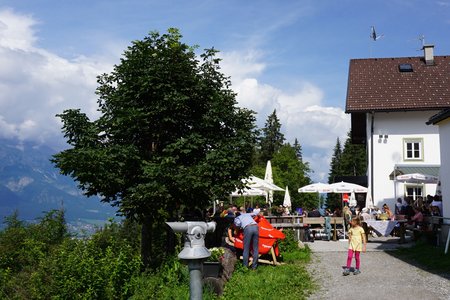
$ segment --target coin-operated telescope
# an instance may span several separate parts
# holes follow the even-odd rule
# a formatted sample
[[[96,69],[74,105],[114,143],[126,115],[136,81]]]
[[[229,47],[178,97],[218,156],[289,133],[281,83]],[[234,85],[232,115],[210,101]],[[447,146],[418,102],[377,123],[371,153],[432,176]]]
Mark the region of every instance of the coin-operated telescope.
[[[216,226],[216,222],[191,222],[166,222],[174,232],[184,233],[184,241],[185,239],[184,247],[178,255],[179,258],[185,261],[188,265],[190,277],[190,300],[198,299],[202,299],[202,264],[204,259],[208,258],[211,254],[209,250],[205,246],[205,237],[206,233],[215,231]]]

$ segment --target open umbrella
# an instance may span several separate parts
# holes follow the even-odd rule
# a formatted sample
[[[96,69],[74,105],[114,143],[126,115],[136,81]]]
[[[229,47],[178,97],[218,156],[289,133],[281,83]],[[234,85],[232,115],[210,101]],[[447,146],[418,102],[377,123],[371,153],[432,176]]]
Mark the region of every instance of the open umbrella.
[[[301,193],[329,193],[333,192],[333,190],[330,186],[329,184],[322,183],[318,182],[320,183],[315,183],[304,186],[298,189],[298,192]]]
[[[324,193],[330,193],[334,191],[331,189],[329,184],[322,183],[318,182],[320,183],[315,183],[304,186],[298,189],[298,192],[301,193],[317,193],[318,195],[318,199],[319,207],[320,209],[320,198],[319,194]]]
[[[254,176],[250,176],[249,178],[244,180],[247,186],[251,188],[255,188],[260,189],[267,191],[283,191],[285,190],[272,183],[266,181],[258,177]]]
[[[365,187],[352,183],[342,181],[336,183],[330,184],[330,188],[332,189],[334,193],[367,193],[368,189]]]
[[[267,203],[268,201],[270,206],[271,202],[269,202],[269,192],[278,191],[283,191],[285,190],[272,183],[266,181],[262,179],[255,176],[251,176],[247,179],[244,179],[244,182],[247,187],[263,190],[266,192],[266,201]]]
[[[266,194],[267,193],[263,190],[255,188],[245,188],[240,190],[238,189],[231,193],[231,196],[234,197],[239,197],[244,196],[242,197],[251,196],[249,197],[256,196],[265,196]]]
[[[288,186],[286,186],[285,194],[284,197],[283,206],[286,207],[290,208],[292,206],[291,201],[290,195],[289,193]]]
[[[396,176],[397,181],[402,181],[408,183],[423,183],[436,184],[439,182],[439,178],[435,176],[426,174],[416,173],[413,173],[409,174],[405,174]]]

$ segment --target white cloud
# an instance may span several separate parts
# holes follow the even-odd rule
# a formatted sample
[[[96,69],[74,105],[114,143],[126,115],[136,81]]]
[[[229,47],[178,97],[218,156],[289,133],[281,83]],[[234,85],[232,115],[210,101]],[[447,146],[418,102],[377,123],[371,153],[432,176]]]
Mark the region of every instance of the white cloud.
[[[17,49],[26,50],[32,47],[32,44],[37,40],[32,29],[33,26],[37,23],[34,19],[29,16],[19,15],[15,14],[12,10],[8,9],[0,11],[0,42],[3,47],[7,47],[13,49]]]
[[[37,40],[33,28],[37,23],[32,17],[17,14],[10,10],[1,10],[0,16],[0,137],[15,137],[21,140],[30,139],[40,142],[55,142],[62,136],[60,120],[54,116],[69,108],[80,108],[92,118],[97,116],[97,107],[95,91],[97,74],[110,70],[113,64],[109,62],[81,57],[71,60],[65,59],[43,49],[38,48],[34,45]]]
[[[30,16],[18,14],[10,10],[0,10],[0,137],[15,137],[21,140],[31,139],[41,142],[62,142],[61,125],[60,120],[54,116],[69,108],[79,108],[91,118],[97,117],[96,75],[110,71],[118,58],[117,44],[106,41],[103,45],[111,45],[105,50],[106,56],[77,57],[70,60],[36,46],[37,37],[34,28],[39,23]],[[305,80],[297,82],[289,93],[258,79],[267,71],[267,65],[264,61],[264,52],[256,50],[220,52],[222,71],[232,78],[233,88],[238,94],[239,105],[257,111],[258,126],[262,127],[268,116],[275,108],[282,124],[282,129],[288,141],[293,142],[294,138],[298,138],[304,149],[304,153],[314,152],[305,157],[314,171],[313,180],[323,180],[327,176],[331,151],[338,136],[344,139],[350,125],[348,117],[340,108],[323,106],[324,93],[320,87],[313,83]]]
[[[265,71],[265,64],[261,62],[263,58],[260,52],[250,51],[243,54],[236,52],[223,54],[223,69],[226,75],[230,75],[233,83],[233,88],[238,94],[237,99],[240,106],[248,108],[258,112],[258,125],[263,127],[268,115],[275,109],[282,125],[282,130],[288,142],[293,142],[295,138],[299,140],[304,150],[313,149],[314,153],[306,158],[314,172],[312,176],[315,181],[326,181],[328,173],[332,150],[335,145],[338,136],[344,142],[350,125],[349,116],[339,107],[326,107],[322,105],[324,94],[322,90],[314,84],[306,81],[298,82],[292,92],[288,93],[268,84],[260,83],[257,78]]]

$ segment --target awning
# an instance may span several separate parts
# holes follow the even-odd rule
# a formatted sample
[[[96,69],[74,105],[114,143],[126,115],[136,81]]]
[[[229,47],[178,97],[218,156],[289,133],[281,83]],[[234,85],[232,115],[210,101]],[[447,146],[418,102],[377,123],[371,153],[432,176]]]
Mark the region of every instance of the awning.
[[[439,171],[440,167],[438,166],[423,166],[417,165],[419,166],[397,166],[396,170],[392,171],[389,175],[389,180],[394,180],[394,175],[396,176],[400,175],[418,173],[432,175],[438,177],[439,177]]]

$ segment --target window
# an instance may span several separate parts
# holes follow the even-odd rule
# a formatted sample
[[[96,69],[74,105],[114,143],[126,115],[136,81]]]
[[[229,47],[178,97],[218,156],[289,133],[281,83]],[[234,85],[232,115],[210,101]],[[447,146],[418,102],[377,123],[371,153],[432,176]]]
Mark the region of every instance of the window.
[[[423,196],[423,191],[422,186],[417,186],[410,185],[406,186],[406,196],[409,197],[413,198],[415,201],[418,197],[422,198]]]
[[[423,160],[423,143],[422,139],[405,139],[404,142],[404,160]]]
[[[403,64],[399,64],[399,71],[402,72],[413,72],[413,68],[411,64],[405,63]]]

